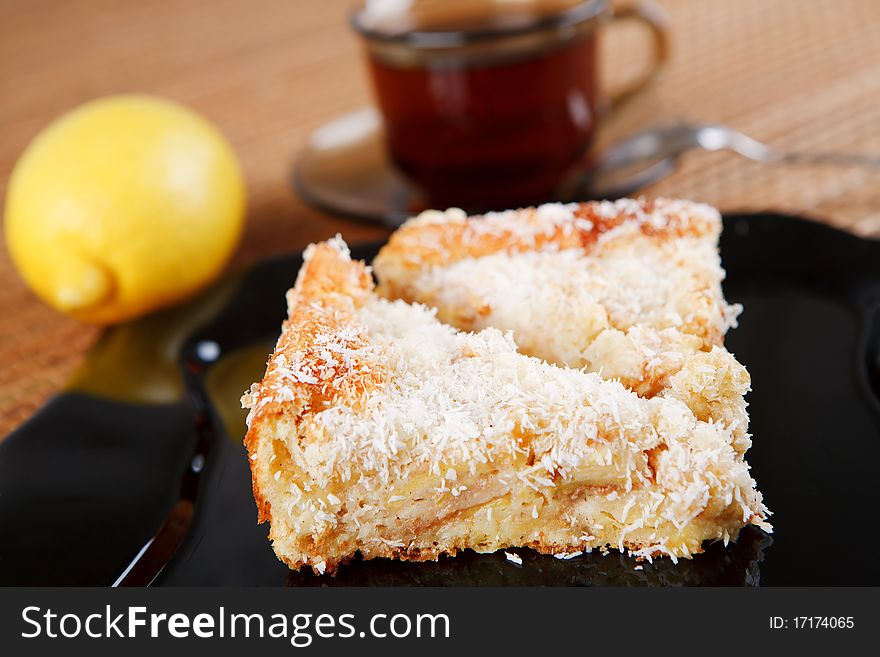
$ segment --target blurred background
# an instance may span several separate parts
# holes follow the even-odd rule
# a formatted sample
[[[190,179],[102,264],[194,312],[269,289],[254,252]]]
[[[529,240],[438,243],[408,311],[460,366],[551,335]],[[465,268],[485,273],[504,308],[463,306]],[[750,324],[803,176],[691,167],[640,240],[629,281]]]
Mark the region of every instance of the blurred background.
[[[245,233],[231,264],[235,267],[342,232],[349,243],[383,238],[386,229],[320,213],[298,200],[290,185],[292,164],[310,132],[329,120],[372,102],[359,42],[348,27],[350,0],[0,0],[0,196],[4,196],[10,171],[30,140],[60,113],[95,97],[124,92],[154,93],[186,104],[213,122],[228,137],[244,168],[249,197]],[[670,17],[672,36],[671,61],[656,84],[601,126],[597,148],[648,125],[679,120],[723,122],[781,149],[880,154],[880,2],[872,0],[660,0]],[[767,210],[801,214],[865,235],[880,235],[880,175],[865,168],[806,165],[775,167],[750,162],[728,153],[687,154],[674,175],[642,191],[646,195],[678,196],[714,204],[724,211]],[[62,315],[42,304],[22,282],[3,247],[0,260],[0,436],[6,435],[61,387],[100,331]],[[647,58],[645,40],[635,26],[620,25],[602,35],[602,72],[607,88],[633,76]]]

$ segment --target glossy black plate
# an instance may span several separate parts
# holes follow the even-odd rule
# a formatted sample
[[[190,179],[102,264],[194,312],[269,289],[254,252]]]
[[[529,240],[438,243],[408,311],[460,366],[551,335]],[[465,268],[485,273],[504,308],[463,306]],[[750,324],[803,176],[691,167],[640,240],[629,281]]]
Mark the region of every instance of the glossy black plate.
[[[880,567],[869,553],[880,537],[875,515],[879,499],[876,470],[880,448],[880,245],[796,218],[769,215],[727,216],[722,244],[728,298],[746,305],[739,327],[729,334],[728,346],[751,371],[754,391],[749,398],[754,446],[747,456],[773,515],[774,536],[749,528],[734,546],[713,545],[693,561],[640,563],[614,552],[562,561],[521,550],[523,567],[508,563],[503,556],[467,553],[431,564],[354,561],[334,579],[291,572],[277,561],[256,518],[242,438],[245,423],[237,399],[250,382],[259,378],[284,314],[284,291],[291,285],[300,264],[299,255],[271,261],[222,282],[192,303],[106,332],[66,390],[0,444],[0,584],[175,585],[880,585]],[[370,259],[376,247],[356,249],[355,256]]]

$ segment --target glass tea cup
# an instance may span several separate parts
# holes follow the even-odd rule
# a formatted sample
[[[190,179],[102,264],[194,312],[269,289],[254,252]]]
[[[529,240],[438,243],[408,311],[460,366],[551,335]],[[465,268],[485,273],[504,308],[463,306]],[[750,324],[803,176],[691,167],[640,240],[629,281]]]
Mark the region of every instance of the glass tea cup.
[[[643,88],[655,76],[667,55],[667,34],[662,13],[654,4],[641,3],[613,11],[605,0],[369,0],[353,15],[352,24],[363,39],[389,154],[399,169],[421,189],[433,207],[457,206],[477,210],[528,205],[552,198],[554,192],[591,144],[600,118]],[[647,26],[652,37],[652,60],[647,70],[611,98],[603,96],[598,85],[597,37],[601,27],[613,20],[636,20]]]

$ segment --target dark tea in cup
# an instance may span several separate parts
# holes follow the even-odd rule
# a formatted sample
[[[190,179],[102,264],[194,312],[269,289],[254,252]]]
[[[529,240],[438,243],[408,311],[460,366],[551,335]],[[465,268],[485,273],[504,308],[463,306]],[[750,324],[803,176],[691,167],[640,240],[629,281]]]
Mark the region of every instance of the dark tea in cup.
[[[364,35],[377,101],[384,119],[387,146],[394,163],[423,190],[432,206],[459,206],[474,210],[532,204],[548,199],[592,142],[602,102],[597,83],[597,31],[602,22],[611,16],[606,2],[565,0],[420,0],[379,0],[367,3],[354,17],[354,26]],[[625,14],[649,21],[662,46],[662,28],[639,11]]]

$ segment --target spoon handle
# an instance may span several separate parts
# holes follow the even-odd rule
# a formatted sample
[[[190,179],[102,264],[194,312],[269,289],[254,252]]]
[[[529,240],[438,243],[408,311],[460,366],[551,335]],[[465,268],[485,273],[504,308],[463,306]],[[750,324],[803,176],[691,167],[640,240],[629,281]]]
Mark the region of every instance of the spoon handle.
[[[576,196],[592,198],[614,198],[632,193],[669,175],[675,170],[679,156],[688,151],[697,150],[711,151],[728,150],[753,161],[769,164],[823,164],[841,166],[862,166],[880,169],[880,156],[837,152],[793,152],[779,151],[728,126],[717,124],[677,124],[671,126],[652,128],[627,137],[614,144],[598,157],[580,178]]]
[[[846,166],[864,166],[874,168],[880,168],[880,156],[874,156],[849,153],[827,152],[818,153],[802,152],[790,152],[786,153],[778,153],[778,157],[777,162],[783,164],[826,164]]]

